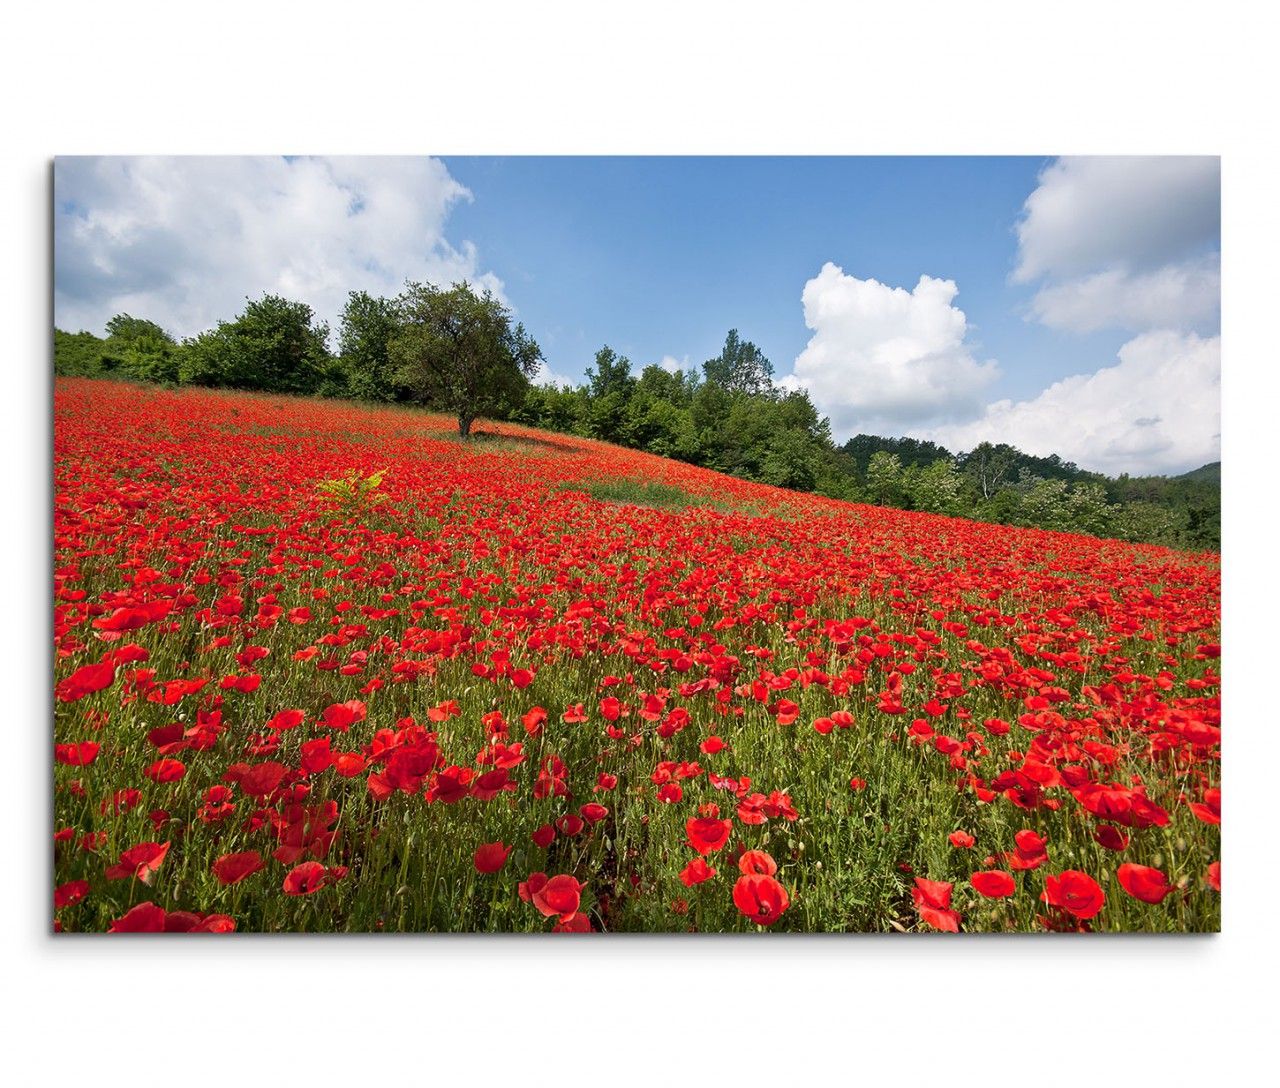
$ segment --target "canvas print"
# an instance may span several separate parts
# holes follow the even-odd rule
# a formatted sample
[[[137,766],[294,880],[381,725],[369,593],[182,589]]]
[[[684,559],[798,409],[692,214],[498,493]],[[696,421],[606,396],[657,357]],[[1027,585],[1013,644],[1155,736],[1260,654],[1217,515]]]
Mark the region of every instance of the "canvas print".
[[[1219,163],[1217,157],[711,158],[424,157],[60,157],[53,163],[53,454],[52,923],[58,933],[926,933],[1215,932],[1220,920]]]

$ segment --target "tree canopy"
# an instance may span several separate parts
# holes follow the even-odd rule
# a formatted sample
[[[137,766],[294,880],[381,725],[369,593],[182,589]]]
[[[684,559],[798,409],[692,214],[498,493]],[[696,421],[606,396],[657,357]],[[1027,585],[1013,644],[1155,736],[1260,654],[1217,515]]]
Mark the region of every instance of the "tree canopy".
[[[753,342],[741,340],[737,329],[730,329],[720,354],[703,365],[706,382],[717,384],[731,393],[741,393],[752,395],[767,393],[773,388],[773,365]]]
[[[290,393],[314,393],[328,376],[333,361],[327,347],[328,327],[325,323],[315,324],[311,306],[268,294],[257,300],[249,300],[243,312],[235,320],[219,322],[216,328],[185,342],[179,372],[182,381],[193,384]]]
[[[391,401],[407,398],[407,390],[397,379],[389,348],[399,328],[396,301],[359,291],[350,293],[341,315],[339,330],[339,352],[346,375],[347,393],[361,399]]]

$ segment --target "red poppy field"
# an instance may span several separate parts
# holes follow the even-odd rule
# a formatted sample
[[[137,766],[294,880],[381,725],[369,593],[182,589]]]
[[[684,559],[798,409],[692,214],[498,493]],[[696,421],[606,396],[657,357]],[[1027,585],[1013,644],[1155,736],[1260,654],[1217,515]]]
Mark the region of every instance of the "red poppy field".
[[[605,444],[492,423],[464,444],[449,419],[409,409],[61,379],[54,390],[54,926],[61,931],[644,931],[1211,931],[1219,928],[1219,567],[1217,557],[856,505],[766,487]],[[620,502],[592,496],[639,484],[661,484],[662,502]]]

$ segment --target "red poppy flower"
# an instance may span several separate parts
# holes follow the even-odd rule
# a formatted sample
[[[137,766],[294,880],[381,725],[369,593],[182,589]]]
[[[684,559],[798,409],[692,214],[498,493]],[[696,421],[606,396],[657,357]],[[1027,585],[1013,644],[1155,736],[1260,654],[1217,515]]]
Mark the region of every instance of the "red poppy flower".
[[[756,792],[742,798],[737,808],[738,819],[744,824],[751,826],[763,825],[769,819],[764,809],[767,799],[764,794]]]
[[[210,914],[203,917],[192,930],[192,932],[203,933],[218,933],[235,932],[236,924],[233,918],[224,914]]]
[[[117,933],[152,932],[164,932],[166,912],[150,900],[135,906],[122,917],[113,921],[109,928],[109,932]]]
[[[128,849],[123,852],[118,863],[105,871],[106,878],[110,880],[125,879],[135,877],[145,883],[149,883],[152,875],[160,868],[170,847],[170,843],[144,842]]]
[[[689,845],[704,856],[723,848],[728,841],[732,826],[732,821],[712,818],[694,818],[685,822]]]
[[[968,833],[962,830],[956,830],[948,836],[948,840],[952,846],[961,849],[970,849],[975,845],[976,841],[974,837]]]
[[[212,871],[220,883],[225,886],[237,883],[263,868],[265,863],[257,850],[223,855],[213,863]]]
[[[707,865],[703,858],[699,857],[690,862],[679,874],[679,878],[688,888],[712,878],[716,875],[717,870]]]
[[[666,699],[658,694],[646,694],[643,699],[638,713],[641,718],[650,721],[658,721],[666,707]]]
[[[243,693],[252,693],[260,686],[261,678],[257,673],[245,676],[228,676],[223,678],[220,685],[223,690],[233,690]]]
[[[580,892],[585,885],[580,884],[570,875],[562,874],[549,878],[541,871],[530,875],[527,881],[520,884],[518,890],[520,897],[527,902],[531,902],[544,916],[560,915],[563,922],[577,911],[580,904]]]
[[[1131,863],[1121,864],[1117,871],[1117,879],[1126,892],[1133,897],[1150,904],[1159,904],[1174,889],[1163,872],[1158,869]]]
[[[546,824],[536,829],[531,835],[533,841],[540,849],[546,849],[555,839],[555,830],[552,825]]]
[[[948,882],[934,881],[919,877],[914,877],[915,886],[912,892],[913,898],[918,906],[923,905],[939,909],[944,909],[950,906],[953,884]]]
[[[108,660],[93,665],[83,666],[58,684],[55,690],[57,698],[61,701],[76,701],[88,695],[109,687],[115,680],[115,665]]]
[[[186,738],[186,731],[182,723],[173,723],[166,726],[158,727],[149,731],[147,735],[148,741],[159,750],[162,755],[169,755],[187,748],[191,747],[192,742]]]
[[[511,780],[508,768],[500,767],[492,771],[487,772],[477,777],[471,788],[471,794],[476,800],[485,801],[490,800],[504,792],[514,792],[517,788],[517,784]]]
[[[186,911],[172,911],[167,913],[164,923],[164,932],[171,933],[188,933],[197,931],[203,921],[202,916],[194,912]]]
[[[77,903],[87,895],[91,884],[86,880],[74,880],[55,887],[54,898],[55,910]]]
[[[559,920],[552,926],[552,932],[561,933],[588,933],[593,931],[589,917],[584,913],[579,912]]]
[[[785,889],[773,876],[761,874],[740,876],[735,884],[733,892],[733,902],[742,914],[758,925],[771,926],[790,906],[789,896]]]
[[[301,768],[309,774],[319,774],[331,766],[335,759],[331,749],[331,739],[328,735],[320,738],[304,742],[301,746],[299,759]]]
[[[763,875],[772,876],[778,871],[776,862],[767,852],[759,850],[746,850],[737,861],[740,872],[744,875]]]
[[[1030,829],[1022,829],[1014,835],[1016,850],[1003,854],[1006,865],[1015,870],[1032,870],[1047,862],[1048,858],[1046,846],[1047,840]]]
[[[1104,905],[1105,897],[1101,887],[1088,874],[1074,870],[1065,870],[1060,875],[1046,877],[1046,889],[1042,897],[1043,901],[1060,908],[1080,919],[1087,920],[1098,914]]]
[[[433,722],[444,722],[461,713],[461,709],[455,700],[446,700],[428,710],[428,718]]]
[[[304,712],[299,709],[287,709],[279,712],[268,722],[266,728],[270,730],[281,731],[291,730],[302,724],[305,718]]]
[[[1030,829],[1024,829],[1015,833],[1014,839],[1019,852],[1025,855],[1031,855],[1042,854],[1046,852],[1047,840]]]
[[[599,822],[608,816],[609,809],[605,806],[597,803],[586,803],[579,810],[579,815],[588,823],[593,825]]]
[[[792,725],[799,717],[799,705],[787,698],[779,698],[771,709],[780,725]]]
[[[364,772],[367,765],[365,760],[361,753],[349,752],[339,754],[334,760],[333,765],[336,772],[340,777],[347,778],[355,777]]]
[[[85,833],[79,840],[78,844],[81,850],[87,852],[95,852],[106,843],[108,837],[105,831]]]
[[[983,898],[1002,898],[1012,896],[1016,890],[1016,884],[1011,874],[1001,870],[989,870],[972,874],[970,878],[970,884]]]
[[[284,892],[289,895],[309,895],[338,880],[348,872],[345,867],[328,868],[316,861],[309,861],[298,864],[284,877],[283,888]]]
[[[575,814],[571,813],[566,813],[556,819],[554,826],[559,833],[567,837],[573,837],[580,833],[585,825],[585,821]]]
[[[585,885],[578,882],[570,875],[560,874],[549,879],[534,898],[534,902],[544,914],[558,913],[563,921],[577,911],[580,904],[580,894]]]
[[[1207,869],[1204,878],[1205,883],[1214,890],[1220,892],[1221,890],[1221,877],[1220,875],[1221,865],[1220,861],[1215,861],[1210,864]]]
[[[55,761],[67,765],[89,765],[96,759],[101,746],[96,742],[87,741],[77,743],[55,744]]]
[[[243,792],[251,796],[264,798],[270,795],[280,784],[287,772],[287,768],[278,762],[268,761],[247,767],[238,777],[238,784]]]
[[[960,913],[950,909],[950,904],[953,886],[950,882],[933,881],[916,876],[912,896],[921,920],[933,928],[947,932],[959,932]]]
[[[1093,831],[1093,837],[1097,843],[1107,849],[1118,852],[1122,851],[1128,847],[1130,838],[1111,824],[1101,824]]]
[[[504,866],[513,847],[503,845],[501,841],[481,845],[475,852],[473,861],[476,871],[483,874],[491,874],[500,871]]]
[[[1221,818],[1220,808],[1221,796],[1221,789],[1212,788],[1205,791],[1203,802],[1189,802],[1189,807],[1197,819],[1207,824],[1216,825],[1220,824]]]
[[[522,716],[521,721],[527,733],[531,736],[536,736],[540,734],[548,717],[546,709],[536,706]]]
[[[920,905],[917,909],[921,920],[931,927],[943,932],[958,933],[961,916],[957,911],[949,909],[943,909]]]
[[[533,895],[541,890],[548,880],[545,872],[538,871],[530,874],[526,880],[519,883],[518,888],[519,897],[526,902],[532,902]]]
[[[445,804],[455,804],[467,797],[470,791],[470,769],[452,765],[440,771],[434,775],[431,786],[426,794],[427,800],[433,802],[438,801]]]
[[[157,783],[168,783],[180,780],[186,774],[186,767],[181,761],[170,758],[163,758],[150,765],[144,773],[147,778]]]
[[[365,719],[367,712],[366,704],[358,700],[352,700],[341,704],[332,704],[322,712],[321,717],[324,723],[328,728],[343,732],[348,731],[351,725]]]

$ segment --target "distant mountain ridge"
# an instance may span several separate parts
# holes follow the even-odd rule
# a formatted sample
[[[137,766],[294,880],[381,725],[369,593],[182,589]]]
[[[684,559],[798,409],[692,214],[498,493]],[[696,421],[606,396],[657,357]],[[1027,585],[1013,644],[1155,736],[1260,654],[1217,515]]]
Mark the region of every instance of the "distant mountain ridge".
[[[896,438],[865,434],[859,434],[844,443],[840,450],[851,457],[861,473],[865,473],[871,458],[877,451],[895,454],[903,468],[914,466],[924,468],[940,458],[955,461],[961,469],[980,451],[1005,458],[1009,472],[1015,479],[1021,470],[1046,479],[1062,479],[1070,482],[1092,481],[1108,485],[1122,481],[1151,480],[1183,480],[1220,487],[1220,462],[1215,461],[1181,474],[1159,474],[1137,475],[1123,473],[1115,477],[1085,469],[1054,454],[1043,457],[1029,454],[1007,444],[982,443],[972,451],[957,454],[934,442],[906,437]]]
[[[1216,488],[1220,488],[1221,461],[1214,461],[1174,478],[1209,484]]]

